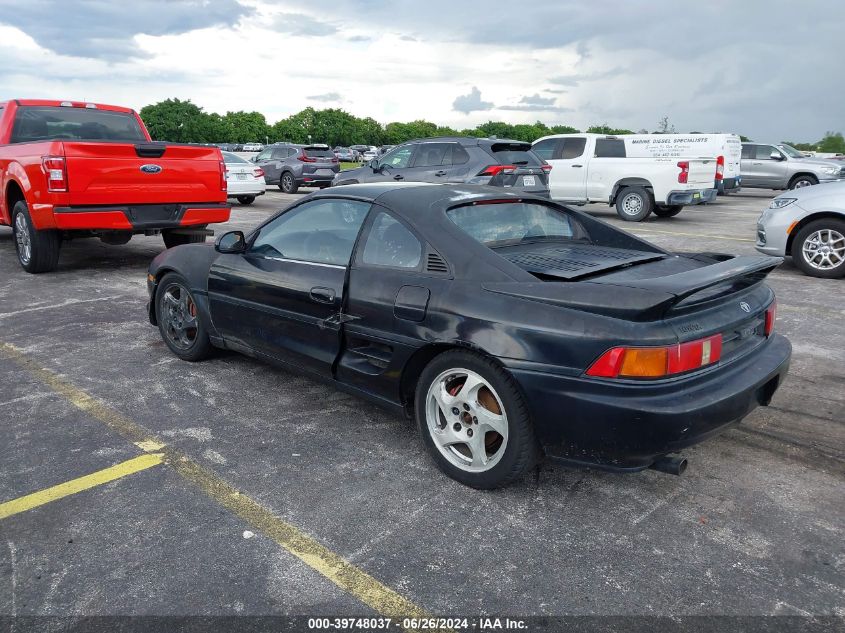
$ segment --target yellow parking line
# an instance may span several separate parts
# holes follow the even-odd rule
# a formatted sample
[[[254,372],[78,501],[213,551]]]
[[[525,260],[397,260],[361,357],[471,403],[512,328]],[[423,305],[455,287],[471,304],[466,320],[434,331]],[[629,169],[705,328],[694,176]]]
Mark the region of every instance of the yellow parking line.
[[[624,227],[624,229],[635,233],[639,232],[648,233],[654,233],[677,236],[681,236],[705,238],[714,239],[735,241],[748,242],[755,242],[755,240],[750,238],[744,238],[705,234],[700,234],[680,232],[670,231],[665,231],[654,229],[642,228]]]
[[[167,461],[179,475],[246,522],[267,536],[330,581],[385,617],[398,618],[410,617],[427,619],[431,614],[354,565],[290,523],[276,516],[272,512],[239,491],[213,472],[190,459],[187,455],[169,446],[130,419],[41,366],[14,345],[0,342],[0,354],[24,369],[74,405],[144,449],[160,446]],[[146,454],[136,459],[151,458],[156,454]]]
[[[0,520],[46,504],[59,499],[72,495],[144,470],[161,463],[164,456],[160,453],[148,453],[104,469],[51,487],[4,503],[0,503]]]

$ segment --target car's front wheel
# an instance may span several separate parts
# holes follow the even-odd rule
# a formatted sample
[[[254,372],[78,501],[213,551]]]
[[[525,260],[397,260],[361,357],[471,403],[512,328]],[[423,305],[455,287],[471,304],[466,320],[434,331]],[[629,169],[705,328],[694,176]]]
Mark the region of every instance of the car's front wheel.
[[[845,276],[845,221],[832,218],[826,218],[811,222],[799,230],[793,241],[791,253],[795,265],[804,273],[811,276],[823,278],[840,278]]]
[[[175,273],[168,273],[160,280],[156,293],[156,317],[160,333],[164,341],[173,353],[181,359],[188,361],[198,361],[207,358],[213,353],[213,349],[199,313],[199,309],[184,277]]]
[[[618,195],[616,201],[617,213],[622,220],[639,222],[645,220],[652,212],[654,205],[654,200],[651,193],[645,188],[640,186],[630,186],[624,188]]]
[[[789,184],[789,189],[792,190],[814,185],[818,184],[818,180],[814,176],[806,174],[800,174],[802,175],[795,176]]]
[[[512,376],[491,360],[473,352],[454,350],[439,355],[425,368],[418,382],[415,403],[417,423],[425,445],[440,469],[455,480],[474,488],[491,489],[504,486],[523,476],[538,460],[540,451],[533,429],[525,400]]]

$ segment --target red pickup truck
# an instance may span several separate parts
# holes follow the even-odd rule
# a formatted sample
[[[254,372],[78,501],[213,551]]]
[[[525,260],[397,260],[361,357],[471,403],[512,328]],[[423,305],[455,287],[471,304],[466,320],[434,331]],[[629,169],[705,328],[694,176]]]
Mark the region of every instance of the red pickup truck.
[[[136,112],[128,108],[83,102],[33,100],[9,100],[0,104],[0,225],[11,225],[20,265],[31,274],[52,270],[57,266],[61,241],[77,237],[97,237],[109,244],[124,244],[135,234],[162,235],[166,246],[205,241],[207,224],[228,221],[226,170],[219,148],[154,142]]]

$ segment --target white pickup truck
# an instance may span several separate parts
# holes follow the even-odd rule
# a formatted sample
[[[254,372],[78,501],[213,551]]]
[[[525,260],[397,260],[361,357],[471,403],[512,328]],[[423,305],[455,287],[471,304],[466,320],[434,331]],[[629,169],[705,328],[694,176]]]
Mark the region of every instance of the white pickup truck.
[[[573,203],[604,202],[616,207],[618,215],[625,221],[643,221],[653,212],[660,217],[676,216],[684,206],[711,201],[718,195],[714,185],[717,164],[715,156],[655,156],[654,144],[674,142],[668,134],[664,141],[660,135],[629,135],[613,136],[585,133],[547,136],[535,141],[532,149],[553,167],[550,173],[549,184],[552,199]]]

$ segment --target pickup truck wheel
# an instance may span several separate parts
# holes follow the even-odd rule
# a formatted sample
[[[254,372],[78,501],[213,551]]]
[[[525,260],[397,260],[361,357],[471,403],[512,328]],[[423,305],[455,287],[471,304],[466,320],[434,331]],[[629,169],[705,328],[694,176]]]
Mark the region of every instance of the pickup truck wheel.
[[[818,184],[818,180],[814,176],[807,174],[799,174],[792,179],[789,184],[789,189],[791,190],[813,185]]]
[[[831,218],[826,218],[811,222],[802,228],[796,235],[792,244],[791,254],[795,265],[803,272],[808,275],[821,278],[840,278],[845,276],[845,221]]]
[[[637,186],[630,186],[622,189],[617,196],[616,203],[617,213],[622,220],[629,221],[639,222],[646,219],[652,212],[654,205],[653,197],[650,192],[643,187]]]
[[[296,193],[298,189],[298,185],[295,178],[291,173],[286,171],[280,176],[280,180],[279,187],[281,191],[288,194],[292,194]]]
[[[677,215],[682,211],[684,205],[656,205],[653,212],[659,217],[663,218],[666,217],[673,217]]]
[[[195,243],[202,243],[206,241],[206,236],[204,235],[175,233],[167,230],[161,232],[166,248],[172,248],[179,245]]]
[[[247,195],[245,196],[238,196],[237,198],[238,202],[242,204],[243,205],[249,205],[253,203],[255,201],[256,197],[251,195]]]
[[[171,351],[180,359],[193,362],[210,357],[214,351],[193,296],[189,289],[189,284],[185,278],[176,273],[168,273],[159,282],[155,299],[157,321],[161,336]]]
[[[26,201],[18,201],[13,208],[12,218],[13,234],[19,262],[25,271],[32,273],[39,273],[51,271],[57,267],[61,240],[57,230],[36,230],[33,226]]]
[[[485,356],[470,351],[452,350],[435,357],[423,371],[419,379],[415,396],[415,412],[420,433],[428,451],[443,473],[464,484],[478,489],[491,489],[504,486],[523,476],[540,458],[541,450],[535,437],[526,402],[512,376],[505,370]]]

